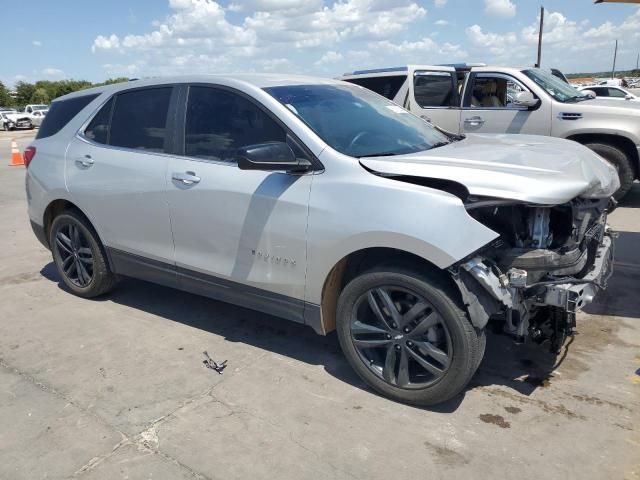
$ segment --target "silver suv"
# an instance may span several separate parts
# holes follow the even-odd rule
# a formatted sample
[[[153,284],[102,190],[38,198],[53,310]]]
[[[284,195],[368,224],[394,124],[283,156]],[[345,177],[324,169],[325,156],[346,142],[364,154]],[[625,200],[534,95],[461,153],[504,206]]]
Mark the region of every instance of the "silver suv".
[[[121,275],[140,278],[255,309],[313,327],[320,335],[336,330],[348,362],[370,386],[388,396],[409,403],[427,405],[447,400],[462,390],[479,366],[485,347],[484,329],[490,318],[503,323],[505,331],[518,338],[550,339],[556,347],[573,331],[575,315],[606,282],[612,266],[612,241],[605,222],[611,195],[619,186],[615,170],[597,155],[575,142],[536,136],[448,135],[368,89],[340,81],[281,75],[201,76],[136,81],[72,93],[53,102],[35,141],[26,149],[28,211],[35,235],[50,249],[61,279],[70,291],[86,299],[107,293]]]
[[[603,98],[596,99],[580,92],[557,77],[562,73],[533,68],[522,69],[492,66],[459,64],[442,66],[410,65],[404,67],[356,71],[340,78],[366,87],[394,101],[414,113],[448,131],[460,133],[497,133],[545,135],[574,140],[588,147],[612,163],[618,169],[621,187],[615,195],[618,200],[627,193],[640,173],[640,105]]]

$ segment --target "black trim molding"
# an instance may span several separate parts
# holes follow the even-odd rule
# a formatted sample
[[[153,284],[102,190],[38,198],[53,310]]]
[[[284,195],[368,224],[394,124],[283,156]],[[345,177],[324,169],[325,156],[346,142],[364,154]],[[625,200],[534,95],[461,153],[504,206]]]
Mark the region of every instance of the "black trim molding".
[[[107,254],[114,273],[155,283],[255,310],[296,322],[307,324],[313,328],[316,332],[321,333],[320,323],[320,307],[301,300],[195,271],[110,248],[106,248]]]

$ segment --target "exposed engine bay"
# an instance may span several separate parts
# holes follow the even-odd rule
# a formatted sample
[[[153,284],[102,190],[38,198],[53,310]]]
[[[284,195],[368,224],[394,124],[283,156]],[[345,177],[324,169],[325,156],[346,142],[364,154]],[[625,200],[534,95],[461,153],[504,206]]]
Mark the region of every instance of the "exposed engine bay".
[[[567,336],[573,334],[576,312],[591,302],[599,289],[604,289],[612,272],[613,254],[612,234],[605,221],[611,206],[611,199],[585,199],[577,198],[568,203],[555,206],[532,205],[510,201],[489,199],[469,202],[466,206],[468,213],[476,220],[500,234],[491,244],[449,268],[461,292],[472,320],[477,327],[482,328],[490,318],[504,320],[504,331],[522,342],[527,335],[537,342],[551,341],[552,349],[558,350]]]

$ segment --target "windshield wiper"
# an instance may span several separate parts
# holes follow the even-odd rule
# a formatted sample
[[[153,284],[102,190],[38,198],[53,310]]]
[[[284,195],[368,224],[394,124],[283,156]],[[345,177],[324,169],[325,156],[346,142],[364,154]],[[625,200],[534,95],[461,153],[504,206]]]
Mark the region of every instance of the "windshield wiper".
[[[448,145],[453,142],[447,141],[445,142],[438,142],[432,145],[430,149],[430,150],[433,149],[441,147]]]
[[[378,157],[382,157],[393,156],[398,155],[398,153],[392,152],[384,152],[382,153],[376,153],[358,156],[357,158],[361,158]]]

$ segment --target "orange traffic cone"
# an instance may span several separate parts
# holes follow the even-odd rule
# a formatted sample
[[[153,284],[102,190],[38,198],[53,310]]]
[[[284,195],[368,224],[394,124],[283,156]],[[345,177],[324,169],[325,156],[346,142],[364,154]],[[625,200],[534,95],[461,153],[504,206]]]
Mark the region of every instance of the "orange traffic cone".
[[[21,166],[25,165],[24,160],[18,148],[17,143],[15,139],[11,139],[11,161],[9,165],[10,166]]]

